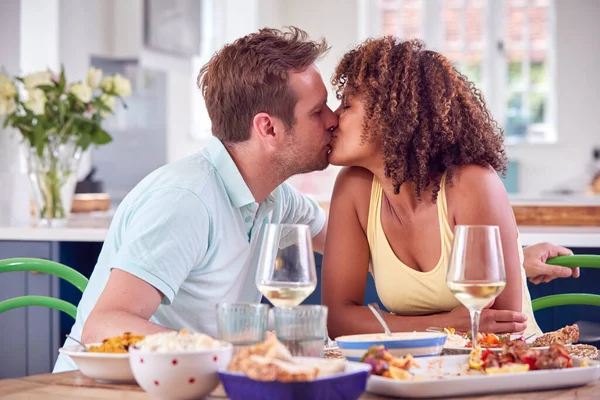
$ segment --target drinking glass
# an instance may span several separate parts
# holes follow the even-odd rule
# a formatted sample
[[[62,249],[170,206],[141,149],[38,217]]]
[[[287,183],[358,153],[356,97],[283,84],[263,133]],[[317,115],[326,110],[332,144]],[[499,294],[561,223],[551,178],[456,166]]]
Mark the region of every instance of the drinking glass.
[[[255,282],[258,289],[275,307],[295,307],[304,301],[315,289],[317,282],[314,254],[312,248],[312,239],[308,225],[280,224],[267,224],[265,227],[262,245],[260,250],[257,273]]]
[[[327,307],[319,305],[303,305],[298,307],[282,308],[278,307],[274,309],[275,321],[275,328],[277,337],[290,351],[293,356],[312,357],[324,357],[324,340],[327,334],[326,330],[327,316]]]
[[[473,349],[478,345],[477,335],[479,330],[479,320],[481,311],[495,299],[503,290],[506,284],[506,276],[499,228],[495,226],[477,226],[457,225],[455,228],[451,254],[446,278],[448,287],[460,302],[469,309],[472,327],[471,331]]]
[[[232,343],[235,352],[252,345],[264,341],[267,328],[267,323],[269,306],[265,304],[241,303],[221,303],[216,305],[217,323],[217,335],[218,339]]]

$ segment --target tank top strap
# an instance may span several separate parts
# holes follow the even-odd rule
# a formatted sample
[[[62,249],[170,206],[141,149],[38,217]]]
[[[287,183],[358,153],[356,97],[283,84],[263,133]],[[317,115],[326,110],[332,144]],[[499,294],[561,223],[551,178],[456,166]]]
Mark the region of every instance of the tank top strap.
[[[382,195],[382,187],[375,175],[373,177],[371,191],[369,206],[369,210],[367,226],[367,236],[369,241],[374,241],[377,235],[376,235],[378,226],[381,222],[380,215]]]

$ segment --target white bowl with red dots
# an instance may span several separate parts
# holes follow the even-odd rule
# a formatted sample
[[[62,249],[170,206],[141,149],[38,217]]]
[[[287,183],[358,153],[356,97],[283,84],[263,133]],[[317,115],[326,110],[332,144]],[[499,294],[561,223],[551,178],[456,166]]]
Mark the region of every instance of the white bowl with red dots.
[[[68,356],[74,361],[82,374],[92,379],[99,381],[126,383],[134,383],[135,381],[130,365],[129,359],[130,357],[128,353],[115,353],[89,352],[77,345],[75,346],[68,346],[60,348],[59,352]],[[98,346],[102,343],[95,343],[91,346]]]
[[[166,352],[151,351],[130,347],[129,360],[134,377],[138,384],[153,398],[166,399],[191,399],[203,397],[212,392],[220,383],[218,371],[227,367],[232,357],[232,344],[225,342],[218,342],[219,345],[204,349]]]

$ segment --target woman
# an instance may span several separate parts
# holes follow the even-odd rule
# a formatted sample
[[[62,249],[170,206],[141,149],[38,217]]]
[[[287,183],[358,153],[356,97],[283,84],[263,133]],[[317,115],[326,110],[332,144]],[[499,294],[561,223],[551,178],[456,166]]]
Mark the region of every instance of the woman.
[[[392,37],[369,40],[346,54],[338,65],[332,81],[342,102],[337,111],[340,123],[333,133],[330,163],[347,167],[339,173],[333,193],[323,272],[323,301],[329,308],[329,331],[331,336],[382,331],[381,327],[362,303],[369,269],[373,275],[379,297],[391,314],[384,316],[393,331],[425,330],[429,326],[451,326],[467,332],[470,328],[469,313],[447,288],[445,280],[454,227],[458,225],[499,225],[501,233],[507,280],[505,289],[481,315],[480,330],[487,332],[512,332],[541,333],[534,319],[522,265],[523,257],[515,221],[506,191],[498,174],[505,171],[507,160],[503,146],[503,134],[487,110],[481,93],[439,53],[425,50],[419,41],[400,41]]]

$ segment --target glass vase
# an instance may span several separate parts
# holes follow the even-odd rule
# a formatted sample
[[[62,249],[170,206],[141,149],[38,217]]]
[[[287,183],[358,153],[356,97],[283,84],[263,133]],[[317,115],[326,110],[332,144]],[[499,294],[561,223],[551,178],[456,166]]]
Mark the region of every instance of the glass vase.
[[[82,151],[76,144],[74,140],[59,141],[54,138],[50,137],[41,154],[36,147],[27,148],[27,161],[28,173],[35,205],[35,214],[40,226],[60,227],[65,226],[70,215],[73,196],[77,182],[77,173]]]

